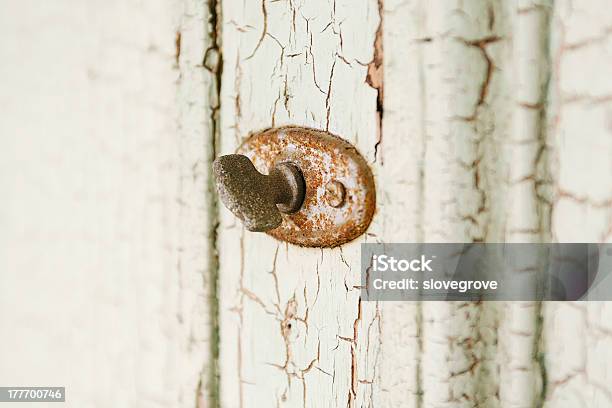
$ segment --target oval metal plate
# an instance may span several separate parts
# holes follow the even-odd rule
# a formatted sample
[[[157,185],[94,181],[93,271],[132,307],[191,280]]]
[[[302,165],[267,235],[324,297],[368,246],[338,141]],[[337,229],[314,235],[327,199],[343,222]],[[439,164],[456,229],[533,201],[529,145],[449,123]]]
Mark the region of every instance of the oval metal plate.
[[[277,228],[266,233],[280,240],[307,247],[334,247],[355,239],[367,230],[375,210],[375,186],[371,171],[365,160],[351,144],[331,134],[318,130],[296,127],[285,127],[267,130],[250,136],[236,151],[249,157],[259,171],[265,174],[276,164],[282,162],[290,162],[296,164],[302,172],[306,183],[305,199],[299,211],[292,214],[283,214],[283,223]],[[344,201],[335,207],[328,203],[325,196],[328,183],[336,181],[342,183],[345,189]]]

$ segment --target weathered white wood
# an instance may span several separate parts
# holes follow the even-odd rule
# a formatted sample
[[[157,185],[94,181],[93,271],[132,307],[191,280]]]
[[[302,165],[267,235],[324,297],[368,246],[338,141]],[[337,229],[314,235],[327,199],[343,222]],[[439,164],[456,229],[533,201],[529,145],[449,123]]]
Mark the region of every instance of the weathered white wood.
[[[3,113],[0,122],[0,277],[0,385],[66,386],[68,406],[143,407],[179,407],[208,406],[210,332],[207,259],[211,252],[207,189],[210,157],[210,74],[200,65],[207,42],[208,8],[204,2],[128,1],[23,1],[0,1],[0,103]],[[180,58],[176,49],[177,32],[181,33]]]
[[[266,235],[246,232],[233,216],[223,209],[220,229],[221,405],[229,407],[305,406],[309,407],[368,406],[372,395],[379,341],[378,315],[375,305],[359,302],[359,245],[367,236],[335,250],[304,249],[278,242]],[[229,153],[252,131],[285,124],[303,125],[331,131],[354,143],[369,162],[374,162],[378,131],[376,108],[377,91],[367,84],[368,64],[373,60],[375,36],[380,20],[378,4],[374,1],[265,1],[223,2],[223,34],[224,64],[222,106],[222,152]]]
[[[386,0],[383,8],[384,82],[394,86],[385,86],[384,94],[383,138],[377,149],[381,164],[377,180],[377,216],[375,220],[377,242],[422,242],[423,196],[422,169],[424,150],[425,106],[423,102],[424,85],[423,80],[424,70],[422,49],[417,39],[423,36],[423,7],[418,2],[392,1]],[[418,405],[420,388],[421,342],[420,334],[422,305],[416,302],[380,302],[381,352],[376,386],[377,391],[374,406],[395,407],[414,407]]]
[[[554,240],[562,242],[610,242],[612,238],[612,129],[611,125],[612,85],[610,78],[612,35],[612,18],[609,1],[574,2],[556,1],[552,26],[552,48],[553,72],[551,89],[550,142],[553,146],[554,202],[552,217],[552,234]],[[546,407],[586,406],[591,407],[607,407],[612,405],[612,354],[612,305],[608,302],[594,303],[549,303],[544,306],[544,346],[547,380]]]
[[[317,407],[606,406],[612,405],[612,307],[607,303],[371,303],[359,301],[359,243],[441,241],[610,241],[612,237],[612,154],[610,56],[612,18],[607,1],[495,0],[432,1],[422,0],[297,0],[223,1],[223,21],[216,27],[220,3],[201,0],[133,2],[34,2],[0,2],[0,103],[4,109],[0,128],[0,276],[0,385],[66,385],[70,405],[130,406]],[[330,130],[355,144],[371,164],[377,181],[378,212],[366,236],[334,250],[304,249],[276,242],[265,235],[246,232],[224,208],[217,214],[210,179],[210,162],[215,154],[232,152],[251,131],[288,124]],[[214,291],[219,250],[221,340],[217,345]],[[221,100],[218,96],[220,53],[224,61]],[[216,372],[216,345],[221,347],[220,372]],[[221,376],[221,395],[217,395],[217,374]]]
[[[423,187],[423,241],[446,242],[499,241],[503,237],[504,225],[503,219],[504,167],[502,144],[508,137],[512,106],[508,104],[507,69],[511,67],[509,56],[511,48],[508,19],[509,10],[503,1],[467,1],[463,2],[420,2],[423,24],[422,37],[413,39],[422,47],[424,124]],[[457,302],[429,303],[422,304],[422,330],[421,381],[422,405],[427,407],[450,406],[496,405],[499,386],[498,367],[496,361],[498,305]]]
[[[546,139],[545,111],[547,98],[547,88],[550,76],[549,45],[549,24],[552,11],[552,2],[544,0],[522,0],[511,3],[509,16],[512,26],[512,70],[509,78],[510,96],[508,103],[512,104],[512,130],[504,153],[509,163],[506,194],[508,198],[504,217],[506,242],[550,242],[550,177]],[[502,305],[498,333],[498,358],[500,370],[499,383],[499,400],[502,407],[529,407],[541,405],[543,375],[540,361],[541,305],[536,302],[506,302]]]
[[[250,130],[288,123],[335,129],[341,136],[356,142],[367,155],[374,145],[379,210],[370,231],[370,239],[383,242],[438,241],[546,242],[551,239],[550,220],[554,181],[564,175],[550,170],[550,147],[567,155],[558,161],[567,174],[576,170],[572,158],[581,148],[558,146],[558,128],[547,129],[549,80],[550,76],[549,37],[551,15],[570,6],[546,1],[412,1],[386,1],[382,7],[384,22],[379,58],[384,62],[384,114],[380,139],[372,139],[363,123],[378,118],[374,110],[354,115],[372,99],[356,99],[353,92],[368,88],[347,74],[343,86],[336,86],[336,69],[344,66],[345,52],[338,52],[338,41],[346,39],[344,27],[362,18],[362,32],[374,33],[375,24],[368,13],[352,13],[339,20],[332,10],[342,10],[343,4],[322,2],[305,14],[302,2],[268,2],[226,7],[224,45],[229,69],[225,70],[223,149],[229,153]],[[240,225],[224,213],[222,269],[222,322],[227,323],[222,335],[223,399],[229,406],[249,405],[251,401],[281,405],[334,406],[344,403],[342,389],[354,380],[354,364],[347,361],[347,350],[357,350],[358,370],[361,366],[360,342],[342,334],[355,322],[355,298],[339,303],[337,290],[346,284],[333,251],[321,250],[315,262],[311,251],[278,244],[268,238],[242,232]],[[376,373],[369,397],[373,406],[493,406],[526,407],[542,404],[542,397],[550,399],[550,367],[561,363],[547,352],[551,334],[559,330],[545,325],[549,340],[540,341],[542,308],[534,302],[495,303],[405,303],[361,305],[360,323],[369,320],[376,359],[364,367]],[[608,190],[590,182],[586,169],[580,167],[576,185],[602,196],[592,203],[602,216],[599,240],[610,239]],[[606,148],[610,131],[602,124],[594,127],[604,140],[598,139],[597,157],[598,173],[610,178]],[[571,80],[601,90],[604,65],[595,65],[590,79],[579,73]],[[606,91],[589,98],[581,94],[577,102],[607,106]],[[601,48],[608,39],[604,24],[590,36]],[[343,248],[347,271],[354,275],[352,245]],[[354,102],[334,111],[326,107],[347,96]],[[331,388],[318,373],[330,374],[328,360],[342,363],[333,367]],[[367,82],[382,86],[382,74]],[[597,306],[597,319],[605,314],[606,306]],[[586,26],[588,20],[582,17],[571,25]],[[574,204],[589,204],[583,193]],[[346,339],[349,344],[330,341],[335,336]],[[569,224],[567,231],[580,230],[581,225]],[[360,43],[343,41],[341,51],[348,44],[364,47]],[[578,346],[573,351],[574,358],[586,349]],[[313,320],[317,322],[316,341],[312,335]],[[575,125],[582,123],[582,111],[576,116]],[[311,398],[312,382],[319,387]],[[318,319],[315,310],[328,312]],[[347,125],[358,129],[346,133]],[[555,351],[565,346],[557,341]]]
[[[220,86],[218,75],[220,68],[218,22],[218,2],[207,0],[183,0],[171,5],[174,11],[179,13],[179,24],[175,38],[175,59],[179,69],[178,87],[175,102],[178,109],[177,134],[178,155],[177,160],[179,182],[176,194],[178,207],[177,269],[179,284],[179,307],[177,317],[181,326],[183,345],[180,357],[185,365],[182,369],[181,402],[185,406],[202,408],[218,406],[218,344],[217,297],[216,290],[218,265],[216,227],[218,219],[211,170],[215,154],[219,123],[218,113]]]
[[[385,198],[397,205],[390,214],[382,215],[403,227],[424,217],[405,200],[409,197],[424,207],[425,221],[414,229],[397,227],[392,240],[444,240],[454,224],[458,231],[452,239],[528,242],[548,241],[551,195],[544,113],[550,65],[548,61],[548,25],[552,7],[548,1],[447,3],[416,2],[387,2],[385,72],[386,82],[384,136],[379,150],[398,160],[386,161],[380,174],[394,174],[397,185],[387,190]],[[382,314],[382,321],[400,329],[421,319],[422,328],[409,330],[404,340],[411,345],[411,334],[420,331],[418,345],[423,349],[415,364],[411,353],[396,345],[386,329],[381,339],[383,362],[389,349],[389,362],[404,362],[384,369],[381,376],[395,379],[408,393],[416,387],[422,394],[423,405],[456,404],[463,400],[469,405],[474,398],[481,404],[509,406],[530,406],[539,404],[545,375],[539,361],[544,350],[539,349],[539,305],[531,303],[507,302],[498,311],[495,305],[473,306],[459,305],[459,309],[468,309],[468,315],[457,314],[452,305],[425,304],[416,308],[414,320]],[[422,177],[411,163],[420,151],[425,151]],[[481,99],[488,61],[492,64],[487,92]],[[609,153],[598,152],[599,161],[605,168]],[[475,208],[472,197],[482,196],[484,204]],[[471,179],[477,172],[475,190],[470,192]],[[404,403],[414,403],[413,399],[399,393]],[[465,45],[480,48],[475,56]],[[593,184],[592,190],[600,194],[606,191]],[[456,156],[463,160],[458,167],[451,158]],[[575,171],[573,160],[566,165],[569,171]],[[609,231],[609,222],[603,221],[603,231]],[[588,82],[597,88],[599,81],[592,79]],[[609,177],[609,167],[599,171]],[[402,206],[407,209],[403,217],[398,210]],[[573,224],[571,230],[581,228]]]

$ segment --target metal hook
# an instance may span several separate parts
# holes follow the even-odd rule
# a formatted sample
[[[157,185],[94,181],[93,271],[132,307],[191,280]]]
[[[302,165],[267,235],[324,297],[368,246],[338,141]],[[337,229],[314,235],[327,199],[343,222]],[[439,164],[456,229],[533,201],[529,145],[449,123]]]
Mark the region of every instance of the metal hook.
[[[219,157],[213,162],[213,168],[217,190],[224,204],[239,218],[243,221],[246,228],[251,231],[266,231],[276,228],[282,224],[282,218],[281,213],[289,214],[297,212],[300,208],[304,200],[306,187],[303,175],[297,166],[289,162],[279,163],[272,168],[269,175],[261,174],[255,167],[249,158],[243,155],[232,154]]]

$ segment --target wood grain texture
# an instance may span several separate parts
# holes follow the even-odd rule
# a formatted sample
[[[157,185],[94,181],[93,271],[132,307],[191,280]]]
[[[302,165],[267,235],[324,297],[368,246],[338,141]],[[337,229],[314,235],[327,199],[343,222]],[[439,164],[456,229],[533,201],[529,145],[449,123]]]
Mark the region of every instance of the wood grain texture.
[[[208,40],[206,3],[192,0],[181,2],[151,1],[110,1],[0,2],[0,103],[4,109],[0,123],[0,320],[0,384],[5,385],[66,385],[68,405],[84,407],[178,407],[209,406],[210,336],[208,263],[211,251],[207,188],[211,155],[209,141],[211,76],[200,64]]]

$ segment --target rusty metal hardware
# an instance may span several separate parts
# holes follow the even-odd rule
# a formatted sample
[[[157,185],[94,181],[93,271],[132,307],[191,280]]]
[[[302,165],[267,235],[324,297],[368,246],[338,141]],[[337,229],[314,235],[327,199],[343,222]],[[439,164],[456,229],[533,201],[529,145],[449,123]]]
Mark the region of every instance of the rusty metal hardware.
[[[366,231],[375,212],[375,193],[374,180],[370,169],[365,160],[351,144],[329,133],[313,129],[294,127],[285,127],[266,130],[252,135],[238,148],[237,154],[218,157],[213,166],[217,188],[222,201],[236,216],[244,221],[246,228],[252,231],[265,231],[274,238],[301,246],[316,247],[334,247],[353,240]]]
[[[243,221],[247,229],[251,231],[265,231],[276,228],[282,223],[281,212],[288,214],[298,211],[303,202],[305,193],[305,186],[304,179],[298,167],[290,163],[278,163],[273,167],[268,175],[260,174],[246,155],[232,154],[219,157],[212,165],[216,180],[218,192],[224,204],[239,218]]]

